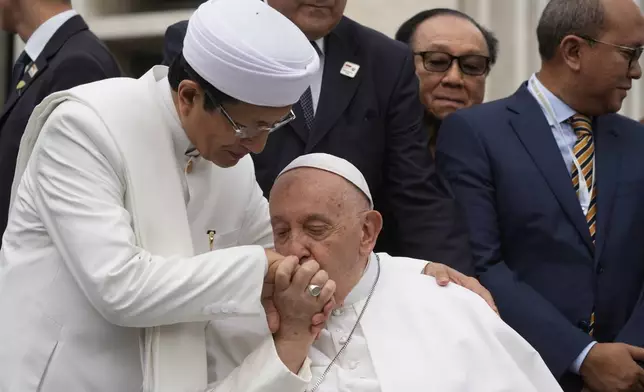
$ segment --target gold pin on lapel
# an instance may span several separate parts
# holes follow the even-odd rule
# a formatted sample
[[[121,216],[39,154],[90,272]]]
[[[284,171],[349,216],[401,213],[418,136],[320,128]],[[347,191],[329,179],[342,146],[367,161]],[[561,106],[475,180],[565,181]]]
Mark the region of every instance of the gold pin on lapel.
[[[192,172],[193,168],[193,158],[191,157],[187,163],[185,170],[186,174],[190,174]]]
[[[16,90],[21,90],[26,85],[25,81],[21,80],[22,81],[19,81],[16,87]]]
[[[216,231],[212,229],[207,231],[208,236],[209,244],[210,251],[213,251],[213,247],[214,239],[216,232]]]

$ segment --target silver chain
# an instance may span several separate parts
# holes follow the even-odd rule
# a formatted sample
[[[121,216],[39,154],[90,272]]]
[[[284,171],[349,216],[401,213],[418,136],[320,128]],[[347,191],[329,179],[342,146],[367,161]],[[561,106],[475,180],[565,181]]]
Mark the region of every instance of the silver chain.
[[[335,356],[322,374],[318,379],[312,388],[306,392],[315,392],[319,387],[322,383],[330,370],[332,366],[337,360],[346,348],[350,342],[355,331],[367,307],[374,292],[379,279],[380,273],[380,260],[378,255],[374,253],[376,257],[377,267],[377,274],[373,284],[365,302],[364,306],[359,315],[356,322],[351,331],[346,341]]]

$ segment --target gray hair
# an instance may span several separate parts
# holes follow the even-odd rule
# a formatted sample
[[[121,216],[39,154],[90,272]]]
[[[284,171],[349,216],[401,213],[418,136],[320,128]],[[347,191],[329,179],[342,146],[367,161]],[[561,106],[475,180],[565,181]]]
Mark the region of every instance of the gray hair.
[[[543,60],[551,60],[555,55],[559,46],[564,38],[569,35],[574,35],[591,38],[596,38],[602,31],[604,20],[604,8],[601,0],[550,0],[546,6],[542,14],[537,27],[537,36],[539,47],[539,52]]]

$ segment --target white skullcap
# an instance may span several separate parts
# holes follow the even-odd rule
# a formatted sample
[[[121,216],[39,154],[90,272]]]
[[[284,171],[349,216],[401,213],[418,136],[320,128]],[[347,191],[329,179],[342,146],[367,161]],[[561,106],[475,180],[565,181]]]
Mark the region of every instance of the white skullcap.
[[[320,61],[315,50],[306,37],[295,24],[264,2],[256,0],[210,0],[200,5],[190,19],[183,45],[183,55],[187,63],[204,79],[213,86],[226,94],[243,102],[260,106],[277,107],[295,104],[310,85],[312,77],[319,69]]]
[[[299,156],[280,172],[278,178],[286,172],[299,168],[314,168],[330,172],[342,177],[357,187],[367,198],[370,204],[370,208],[374,208],[373,200],[366,180],[360,171],[353,164],[342,158],[324,153],[313,153],[305,155]]]

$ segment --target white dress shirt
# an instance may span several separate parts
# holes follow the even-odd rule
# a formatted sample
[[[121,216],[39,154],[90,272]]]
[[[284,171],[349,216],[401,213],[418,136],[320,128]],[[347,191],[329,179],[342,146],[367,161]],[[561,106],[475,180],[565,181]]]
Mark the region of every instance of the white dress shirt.
[[[311,90],[313,105],[314,113],[316,113],[321,91],[325,60],[325,53],[324,38],[320,38],[314,42],[318,46],[320,55],[320,67],[318,71],[312,79]]]
[[[544,115],[548,121],[557,144],[570,174],[572,173],[573,162],[574,158],[572,151],[577,141],[577,137],[572,127],[567,120],[577,113],[573,109],[547,89],[533,73],[528,84],[529,90],[534,97],[539,102],[536,92],[532,88],[530,84],[534,82],[538,87],[550,104],[555,114],[555,120],[560,124],[560,128],[564,133],[560,133],[548,114],[544,110]],[[572,371],[578,374],[581,366],[591,348],[597,343],[592,341],[581,353],[571,366]],[[579,192],[580,206],[589,204],[589,195],[583,192]],[[571,188],[572,186],[572,178],[571,180]]]
[[[74,10],[67,10],[52,17],[38,27],[26,42],[24,50],[33,62],[40,56],[40,55],[49,41],[62,25],[70,19],[79,14]]]

